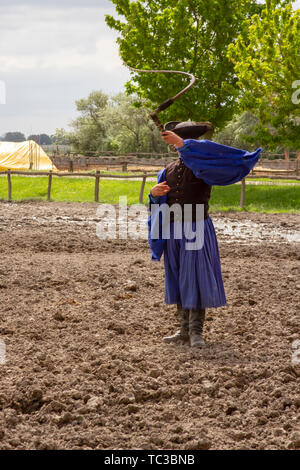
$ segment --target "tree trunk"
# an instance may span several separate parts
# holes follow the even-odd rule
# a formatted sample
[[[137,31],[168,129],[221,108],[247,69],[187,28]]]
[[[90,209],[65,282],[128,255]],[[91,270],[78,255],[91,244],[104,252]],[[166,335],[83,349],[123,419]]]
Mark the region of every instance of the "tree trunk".
[[[287,170],[289,170],[289,166],[290,152],[289,148],[285,148],[284,151],[285,155],[286,169]]]

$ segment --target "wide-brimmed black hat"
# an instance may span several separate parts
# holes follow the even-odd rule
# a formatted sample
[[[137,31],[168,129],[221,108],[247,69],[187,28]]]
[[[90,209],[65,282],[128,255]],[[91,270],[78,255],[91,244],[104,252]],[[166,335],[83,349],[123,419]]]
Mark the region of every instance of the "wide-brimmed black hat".
[[[171,131],[175,133],[179,136],[184,139],[195,139],[209,132],[213,133],[214,129],[213,125],[209,122],[200,122],[188,121],[182,122],[176,121],[172,121],[165,124],[164,130]]]

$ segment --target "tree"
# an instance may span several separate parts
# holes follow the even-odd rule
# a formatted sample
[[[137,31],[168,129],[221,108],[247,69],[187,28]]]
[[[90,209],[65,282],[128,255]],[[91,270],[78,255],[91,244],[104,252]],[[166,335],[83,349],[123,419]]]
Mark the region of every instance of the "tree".
[[[105,136],[105,120],[103,115],[108,103],[109,96],[100,91],[95,91],[89,94],[88,98],[76,101],[76,105],[77,109],[81,114],[78,118],[71,123],[71,125],[74,129],[73,133],[69,134],[69,141],[78,151],[94,151],[103,147],[103,143]]]
[[[198,79],[194,87],[165,112],[165,120],[210,120],[218,128],[222,128],[232,117],[236,109],[236,98],[239,92],[233,65],[227,56],[227,48],[245,28],[246,20],[255,13],[259,14],[262,8],[256,1],[250,0],[172,0],[133,1],[129,0],[112,0],[118,14],[125,18],[125,22],[107,14],[106,19],[108,26],[120,33],[118,40],[120,54],[125,63],[133,67],[143,69],[168,69],[186,71],[194,74]],[[157,104],[172,96],[187,84],[186,78],[180,75],[135,73],[133,80],[127,83],[126,88],[129,94],[135,93],[149,102]]]
[[[246,150],[252,151],[260,146],[260,141],[256,138],[256,134],[255,130],[258,124],[259,120],[252,114],[248,111],[247,111],[239,115],[234,116],[234,118],[227,124],[225,128],[216,135],[216,141],[222,144],[238,148],[242,148]]]
[[[81,152],[95,152],[104,150],[128,153],[133,152],[167,152],[167,147],[161,139],[160,134],[152,122],[148,117],[149,112],[145,107],[141,106],[137,108],[133,106],[136,101],[136,97],[128,97],[121,93],[113,97],[106,96],[100,91],[89,95],[87,99],[82,99],[76,102],[77,108],[81,115],[72,122],[73,132],[68,135],[69,141],[75,149]]]
[[[32,140],[39,144],[40,145],[51,145],[52,143],[52,141],[50,137],[46,134],[42,134],[38,135],[32,135],[28,136],[27,140]]]
[[[228,55],[234,64],[240,89],[239,104],[241,110],[249,110],[260,120],[256,128],[256,138],[260,139],[261,143],[273,148],[282,143],[285,147],[300,147],[300,112],[299,101],[293,99],[297,93],[294,88],[299,78],[300,62],[300,10],[293,11],[291,1],[281,1],[279,5],[273,0],[267,0],[266,5],[260,17],[256,15],[249,21],[249,33],[247,38],[240,36],[234,45],[229,46]]]
[[[149,118],[149,111],[143,106],[137,108],[133,106],[137,98],[125,96],[122,92],[111,99],[104,115],[106,128],[106,145],[107,149],[116,150],[127,153],[132,152],[166,152],[167,150],[165,143],[162,140],[159,132],[154,124]]]
[[[14,131],[16,132],[10,132],[6,133],[3,140],[9,142],[22,142],[26,140],[25,135],[22,133],[18,131]]]
[[[64,128],[56,128],[55,135],[54,133],[51,137],[51,141],[53,144],[60,145],[69,145],[70,141],[68,140],[70,139],[69,134]]]

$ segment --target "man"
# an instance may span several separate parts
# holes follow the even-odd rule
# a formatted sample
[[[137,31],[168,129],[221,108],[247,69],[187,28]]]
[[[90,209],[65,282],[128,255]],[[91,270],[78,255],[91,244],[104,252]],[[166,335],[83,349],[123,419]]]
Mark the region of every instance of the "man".
[[[152,260],[158,261],[164,252],[165,278],[165,303],[170,304],[177,304],[177,311],[180,328],[175,334],[164,338],[165,342],[189,342],[191,347],[203,347],[205,343],[202,336],[206,308],[214,308],[226,305],[226,298],[223,284],[217,239],[212,221],[209,216],[209,202],[212,185],[227,185],[241,180],[249,173],[258,160],[261,148],[252,153],[218,144],[208,140],[198,140],[202,137],[212,137],[213,127],[209,122],[188,122],[169,122],[162,133],[163,140],[177,149],[179,159],[169,164],[158,176],[158,183],[152,188],[149,198],[151,215],[149,219],[149,241],[152,253]],[[161,236],[156,238],[152,237],[154,227],[160,224],[156,209],[166,203],[169,207],[180,206],[182,218],[177,220],[175,211],[170,212],[170,236],[165,238]],[[203,232],[203,243],[191,249],[189,244],[193,241],[186,234],[199,234],[199,226]]]

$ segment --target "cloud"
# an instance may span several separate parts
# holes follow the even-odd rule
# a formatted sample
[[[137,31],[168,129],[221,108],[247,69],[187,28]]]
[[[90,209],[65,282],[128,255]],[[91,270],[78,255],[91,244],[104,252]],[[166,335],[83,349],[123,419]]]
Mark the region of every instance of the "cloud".
[[[109,95],[121,92],[130,75],[128,71],[123,65],[119,56],[116,42],[117,34],[108,28],[105,22],[105,14],[115,14],[114,6],[110,0],[0,0],[0,78],[6,89],[6,104],[0,106],[0,135],[11,130],[20,130],[26,133],[39,132],[53,133],[56,127],[67,127],[69,122],[76,117],[75,101],[88,95],[92,90],[101,90]],[[300,9],[300,0],[293,5]]]
[[[12,7],[20,6],[31,7],[35,6],[39,7],[43,6],[56,8],[60,8],[67,9],[65,8],[83,7],[87,8],[94,7],[99,8],[104,7],[111,7],[111,2],[108,0],[47,0],[31,0],[1,0],[1,6],[14,6]]]
[[[122,90],[129,77],[129,72],[122,64],[116,43],[116,33],[108,28],[105,22],[105,14],[114,14],[114,8],[111,2],[104,0],[86,1],[29,1],[1,0],[0,7],[0,79],[5,81],[7,93],[7,104],[0,107],[0,135],[15,128],[27,133],[32,131],[53,133],[56,127],[66,127],[76,115],[75,101],[86,96],[93,90],[101,90],[108,94],[115,94]]]
[[[15,8],[5,8],[0,3],[0,24],[1,50],[5,51],[5,55],[11,55],[15,57],[30,55],[41,55],[52,52],[56,52],[61,48],[77,48],[83,53],[89,51],[95,47],[96,40],[104,36],[112,38],[116,38],[116,34],[109,29],[105,23],[105,14],[113,12],[113,8],[66,8],[62,8],[61,1],[60,8],[48,7],[42,3],[42,7],[34,8],[23,5]]]
[[[117,48],[111,38],[108,37],[97,40],[94,52],[83,53],[79,48],[67,48],[58,50],[56,53],[46,53],[40,56],[33,55],[19,56],[0,55],[1,68],[2,72],[13,72],[36,69],[42,70],[45,69],[57,69],[58,71],[66,69],[71,69],[85,67],[91,69],[95,69],[99,68],[103,71],[113,73],[120,69],[121,63]]]

